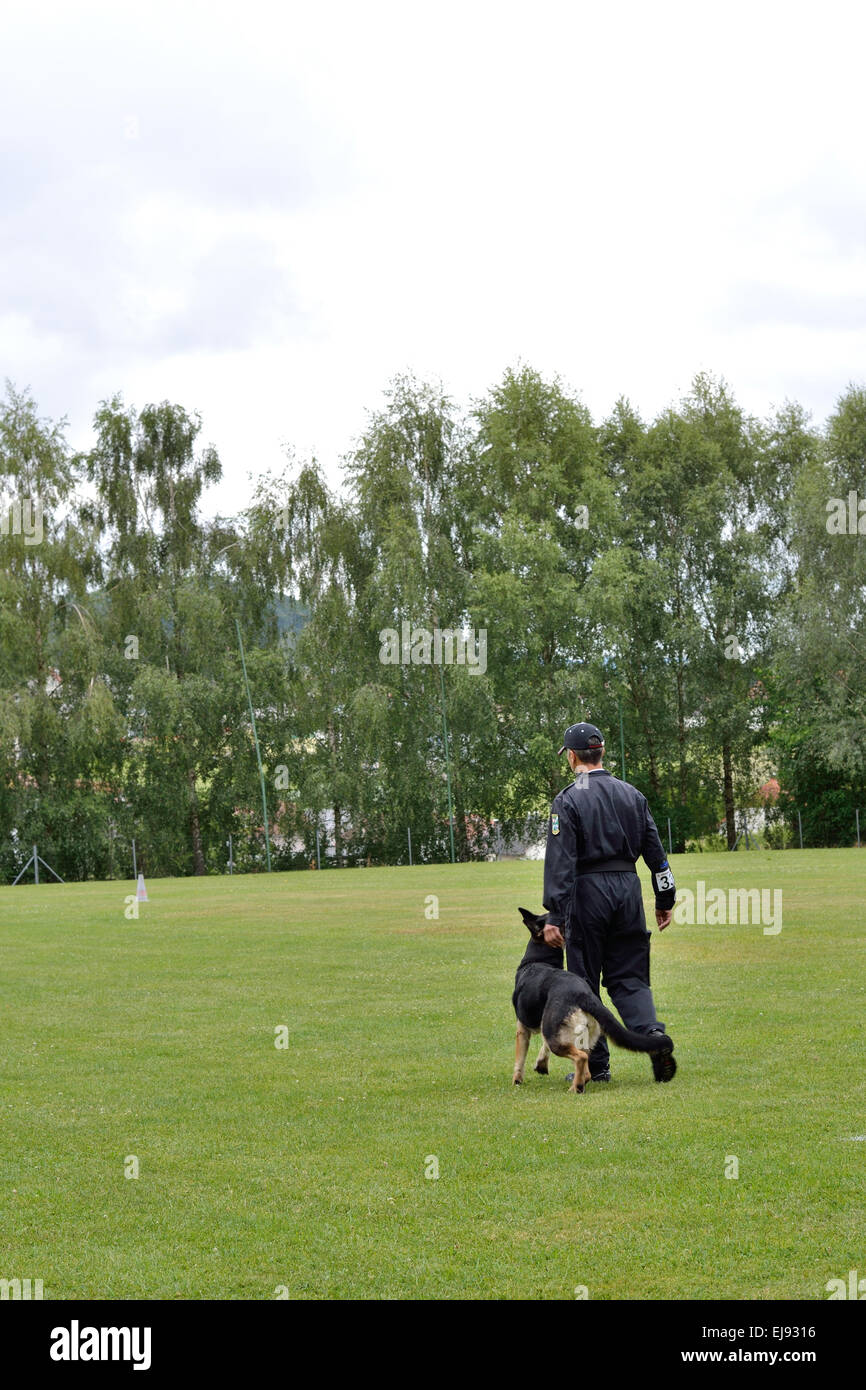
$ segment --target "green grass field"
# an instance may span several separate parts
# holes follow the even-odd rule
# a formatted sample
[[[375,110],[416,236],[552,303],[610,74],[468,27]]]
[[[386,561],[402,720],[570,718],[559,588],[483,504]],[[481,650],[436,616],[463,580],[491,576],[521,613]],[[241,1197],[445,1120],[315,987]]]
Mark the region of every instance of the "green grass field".
[[[552,1059],[551,1075],[512,1088],[514,971],[527,939],[516,907],[541,908],[541,864],[511,863],[152,881],[138,921],[124,919],[126,883],[1,888],[0,1278],[42,1278],[45,1298],[273,1298],[281,1285],[292,1298],[569,1298],[583,1284],[591,1299],[826,1298],[826,1280],[866,1269],[865,855],[842,851],[686,855],[672,861],[679,886],[782,888],[783,930],[768,937],[759,925],[679,926],[652,937],[653,984],[658,1012],[676,1041],[679,1075],[666,1087],[653,1083],[648,1059],[612,1049],[614,1081],[578,1097],[567,1093],[564,1061]],[[429,894],[438,895],[438,920],[424,917]],[[279,1025],[288,1028],[288,1049],[274,1046]]]

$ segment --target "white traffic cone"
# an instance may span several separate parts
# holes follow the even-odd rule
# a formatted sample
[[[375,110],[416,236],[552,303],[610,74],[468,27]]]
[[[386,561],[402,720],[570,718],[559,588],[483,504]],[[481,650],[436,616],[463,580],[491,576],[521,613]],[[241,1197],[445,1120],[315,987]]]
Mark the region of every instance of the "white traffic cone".
[[[144,902],[149,901],[148,897],[143,873],[139,873],[136,898],[138,902]]]

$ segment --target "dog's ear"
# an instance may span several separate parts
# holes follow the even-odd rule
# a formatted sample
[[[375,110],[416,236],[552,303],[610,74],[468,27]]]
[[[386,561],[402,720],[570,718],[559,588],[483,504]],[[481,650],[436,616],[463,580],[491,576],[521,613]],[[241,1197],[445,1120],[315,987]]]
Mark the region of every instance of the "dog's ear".
[[[547,920],[547,913],[535,914],[526,909],[521,907],[519,910],[525,924],[532,936],[539,937],[542,933]]]

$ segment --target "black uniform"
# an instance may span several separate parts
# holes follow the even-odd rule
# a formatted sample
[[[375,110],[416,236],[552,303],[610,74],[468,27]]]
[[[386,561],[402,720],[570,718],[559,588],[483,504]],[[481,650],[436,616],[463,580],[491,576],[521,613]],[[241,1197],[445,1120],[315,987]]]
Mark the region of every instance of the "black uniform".
[[[630,784],[616,779],[604,768],[585,768],[553,801],[546,846],[543,899],[550,925],[560,926],[565,938],[568,969],[582,974],[597,995],[601,979],[628,1029],[645,1033],[665,1026],[657,1020],[650,987],[649,960],[650,935],[646,927],[640,884],[634,863],[641,854],[651,871],[656,909],[672,909],[675,899],[675,883],[645,796]],[[603,1036],[589,1057],[592,1076],[608,1070],[609,1052]]]

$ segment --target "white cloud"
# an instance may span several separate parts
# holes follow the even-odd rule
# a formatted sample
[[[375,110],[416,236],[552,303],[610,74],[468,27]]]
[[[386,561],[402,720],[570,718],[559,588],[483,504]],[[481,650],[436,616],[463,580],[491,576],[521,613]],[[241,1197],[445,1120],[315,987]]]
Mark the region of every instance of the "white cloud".
[[[440,376],[458,400],[481,394],[519,357],[574,383],[598,418],[624,393],[648,416],[665,407],[701,368],[724,373],[747,408],[759,413],[793,395],[821,417],[861,366],[866,348],[866,183],[860,95],[864,21],[857,5],[758,5],[540,3],[531,7],[464,0],[463,4],[174,5],[35,5],[4,21],[6,127],[17,116],[2,168],[8,196],[0,227],[4,288],[0,373],[31,385],[43,411],[70,414],[80,444],[98,398],[120,389],[130,401],[169,397],[199,411],[227,466],[219,504],[243,505],[247,470],[280,465],[282,440],[319,455],[331,472],[394,371]],[[27,96],[34,69],[40,73],[41,99]]]

